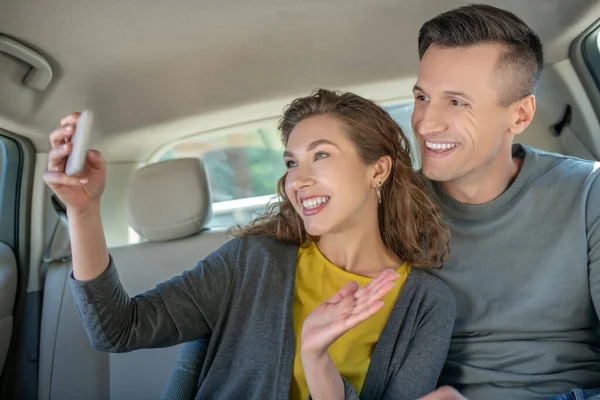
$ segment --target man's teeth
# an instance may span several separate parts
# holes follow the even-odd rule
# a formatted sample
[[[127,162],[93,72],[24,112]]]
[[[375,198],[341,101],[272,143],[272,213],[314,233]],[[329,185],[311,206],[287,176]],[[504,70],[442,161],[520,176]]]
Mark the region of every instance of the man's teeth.
[[[446,150],[451,149],[456,147],[458,145],[455,143],[437,143],[427,142],[426,140],[426,144],[427,148],[434,150]]]
[[[329,200],[329,197],[312,197],[314,198],[307,199],[302,201],[302,203],[303,207],[307,209],[311,209],[315,208]]]

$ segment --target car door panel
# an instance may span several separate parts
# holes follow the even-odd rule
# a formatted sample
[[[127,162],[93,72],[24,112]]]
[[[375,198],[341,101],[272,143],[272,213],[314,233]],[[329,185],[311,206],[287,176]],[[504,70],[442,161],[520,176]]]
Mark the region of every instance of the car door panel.
[[[13,311],[17,285],[17,263],[12,249],[4,243],[0,243],[0,373],[2,372],[11,339],[13,327]]]

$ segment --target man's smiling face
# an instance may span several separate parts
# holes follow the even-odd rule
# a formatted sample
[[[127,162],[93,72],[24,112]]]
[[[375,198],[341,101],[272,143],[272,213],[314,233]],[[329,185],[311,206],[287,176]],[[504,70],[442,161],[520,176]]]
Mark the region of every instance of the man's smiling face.
[[[446,48],[431,46],[425,53],[421,61],[417,80],[414,91],[415,109],[412,118],[413,129],[421,145],[423,174],[430,179],[443,182],[456,181],[494,163],[502,149],[510,146],[512,139],[510,128],[514,118],[514,107],[501,105],[502,85],[510,84],[508,74],[502,74],[498,67],[498,60],[506,49],[501,45],[487,44],[468,47]]]

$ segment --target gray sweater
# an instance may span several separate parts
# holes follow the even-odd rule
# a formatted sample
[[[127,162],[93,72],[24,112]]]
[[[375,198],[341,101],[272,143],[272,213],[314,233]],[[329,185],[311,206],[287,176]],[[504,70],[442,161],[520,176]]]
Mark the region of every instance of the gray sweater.
[[[524,146],[514,145],[514,157],[524,157],[524,163],[518,177],[505,193],[491,202],[481,205],[462,204],[449,197],[438,185],[434,184],[435,193],[452,230],[451,259],[438,274],[455,293],[458,313],[447,364],[440,382],[456,386],[470,399],[540,399],[575,388],[600,388],[600,337],[597,332],[600,301],[600,164],[534,150]]]
[[[112,263],[99,277],[87,282],[70,279],[78,312],[94,348],[101,351],[126,352],[142,348],[163,347],[210,336],[201,374],[197,399],[284,399],[288,397],[291,383],[295,346],[292,309],[298,246],[284,245],[264,236],[233,239],[201,261],[193,268],[131,299],[120,284],[116,268]],[[434,389],[446,357],[455,317],[454,297],[445,284],[429,273],[414,269],[409,275],[376,346],[360,399],[415,399]],[[357,392],[345,381],[347,399],[358,399]]]

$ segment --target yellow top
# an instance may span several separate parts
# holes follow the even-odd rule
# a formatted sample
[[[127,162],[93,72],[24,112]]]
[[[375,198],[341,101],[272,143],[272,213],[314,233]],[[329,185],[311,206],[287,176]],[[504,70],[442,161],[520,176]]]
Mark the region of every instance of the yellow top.
[[[324,257],[315,242],[311,242],[299,248],[295,287],[295,295],[293,307],[294,329],[296,341],[296,348],[290,397],[293,400],[308,399],[309,392],[300,356],[300,338],[303,322],[312,311],[325,301],[329,299],[344,286],[353,281],[357,282],[361,287],[369,283],[372,279],[347,272],[337,267]],[[384,296],[384,307],[373,316],[349,331],[337,340],[329,349],[329,354],[341,375],[356,389],[357,393],[361,392],[375,346],[393,308],[399,293],[410,271],[410,266],[405,263],[396,270],[400,276],[393,290]]]

